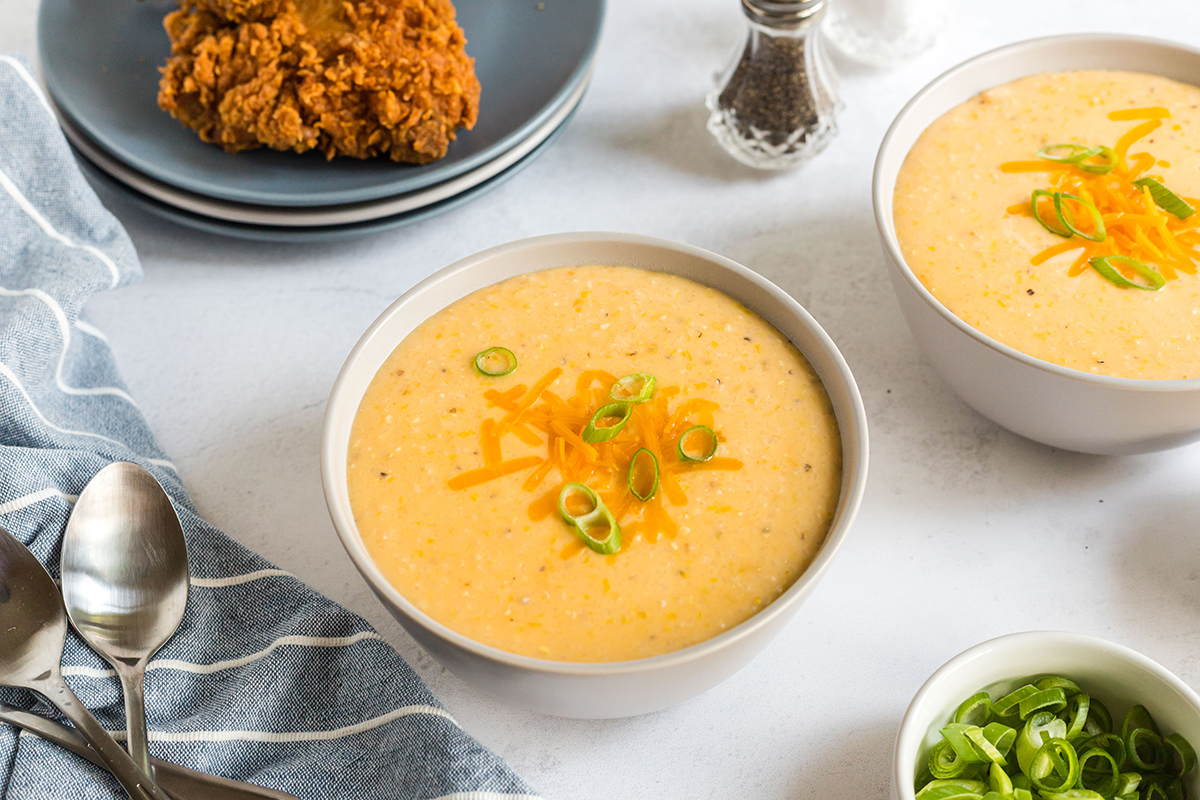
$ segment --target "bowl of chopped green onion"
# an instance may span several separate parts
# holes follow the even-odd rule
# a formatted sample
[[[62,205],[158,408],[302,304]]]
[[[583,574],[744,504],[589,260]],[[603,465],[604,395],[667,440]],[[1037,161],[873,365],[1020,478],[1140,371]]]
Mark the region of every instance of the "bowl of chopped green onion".
[[[1011,634],[976,645],[947,662],[921,688],[905,713],[895,745],[891,797],[896,800],[1174,800],[1200,796],[1200,777],[1194,747],[1200,743],[1200,696],[1167,669],[1134,650],[1097,638],[1065,632],[1042,631]]]

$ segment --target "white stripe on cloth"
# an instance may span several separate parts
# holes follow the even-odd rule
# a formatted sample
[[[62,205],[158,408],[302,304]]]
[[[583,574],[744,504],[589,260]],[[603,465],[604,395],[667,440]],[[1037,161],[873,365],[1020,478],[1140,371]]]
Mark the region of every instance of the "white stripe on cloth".
[[[53,112],[41,88],[35,79],[21,63],[11,56],[4,55],[0,55],[0,61],[8,64],[16,71],[18,75],[31,89],[38,100],[52,117]]]
[[[46,305],[57,322],[63,344],[55,373],[55,380],[59,389],[67,394],[83,396],[106,395],[116,396],[137,407],[136,401],[122,389],[115,387],[74,388],[66,385],[62,373],[71,340],[71,328],[65,313],[59,304],[48,294],[40,289],[35,288],[16,290],[0,287],[0,296],[11,297],[28,296],[33,297]]]
[[[321,731],[270,732],[266,731],[231,730],[203,731],[148,731],[148,740],[154,742],[218,742],[241,741],[283,743],[332,740],[344,738],[382,726],[401,718],[417,715],[424,715],[441,717],[458,727],[457,721],[445,710],[429,705],[412,705],[397,709],[375,718],[333,730]],[[124,738],[124,730],[110,730],[114,738]],[[508,798],[512,795],[500,795]]]
[[[0,361],[0,375],[8,379],[17,389],[26,401],[31,411],[47,426],[56,431],[69,435],[79,435],[97,438],[128,449],[128,445],[95,432],[73,430],[60,427],[50,422],[36,406],[24,386],[14,372],[4,363]],[[170,461],[159,459],[146,459],[148,462],[170,468],[177,471]]]
[[[278,569],[265,569],[254,572],[240,575],[217,578],[205,578],[191,577],[190,582],[192,586],[207,588],[217,588],[237,585],[269,577],[294,577],[291,573]]]
[[[51,238],[70,248],[81,249],[94,255],[108,268],[112,277],[111,286],[115,287],[119,284],[120,275],[119,270],[113,261],[105,254],[97,248],[91,245],[79,245],[57,231],[38,211],[20,191],[6,173],[0,170],[0,185],[13,199],[29,218]]]
[[[10,513],[50,498],[60,498],[72,505],[77,499],[77,495],[66,494],[55,488],[46,488],[0,504],[0,514]]]
[[[108,342],[107,336],[97,328],[81,320],[76,320],[75,326],[82,332],[97,338],[106,343]]]
[[[223,670],[241,667],[272,654],[277,649],[284,646],[325,647],[347,647],[366,640],[383,640],[380,635],[371,631],[364,631],[347,637],[316,637],[297,635],[281,637],[263,650],[238,658],[207,664],[198,664],[172,659],[158,659],[150,661],[147,666],[147,671],[167,669],[197,674],[212,674]],[[116,676],[113,669],[101,669],[83,666],[64,666],[61,671],[64,675],[85,677],[104,678]]]

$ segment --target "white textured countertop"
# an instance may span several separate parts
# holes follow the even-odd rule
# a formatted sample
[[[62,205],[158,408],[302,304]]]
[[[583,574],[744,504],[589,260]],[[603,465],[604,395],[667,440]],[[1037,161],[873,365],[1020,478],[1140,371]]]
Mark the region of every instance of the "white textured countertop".
[[[947,67],[984,50],[1033,35],[1116,29],[1200,44],[1200,9],[1186,0],[1068,2],[960,3],[950,29],[931,52],[892,71],[868,70],[840,59],[845,107],[839,137],[811,165],[784,175],[759,175],[727,158],[705,132],[702,97],[739,33],[737,0],[612,0],[592,85],[568,131],[541,159],[495,191],[455,212],[413,227],[348,243],[288,247],[221,239],[161,223],[107,193],[101,199],[124,221],[142,258],[147,278],[138,286],[96,297],[88,311],[109,337],[127,381],[205,515],[240,541],[365,617],[414,665],[465,728],[509,761],[550,799],[721,798],[854,800],[885,797],[893,739],[903,711],[922,682],[946,659],[983,639],[1018,630],[1053,628],[1100,635],[1145,653],[1200,687],[1200,445],[1146,457],[1100,458],[1061,452],[1020,439],[973,413],[952,394],[919,357],[890,290],[870,208],[869,186],[875,151],[890,120],[913,93]],[[416,646],[368,591],[332,531],[318,480],[318,442],[326,396],[342,361],[362,331],[395,298],[429,273],[468,254],[517,238],[568,230],[631,231],[679,240],[724,254],[758,271],[794,295],[836,340],[858,379],[871,423],[872,475],[858,521],[824,581],[785,632],[742,672],[695,701],[646,717],[604,722],[561,720],[513,710],[466,687]],[[36,56],[34,1],[0,0],[0,49]]]

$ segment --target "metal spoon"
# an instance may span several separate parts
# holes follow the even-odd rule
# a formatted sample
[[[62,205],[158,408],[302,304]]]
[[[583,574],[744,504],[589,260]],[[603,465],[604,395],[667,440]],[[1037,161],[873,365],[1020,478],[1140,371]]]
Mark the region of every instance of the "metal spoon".
[[[152,762],[156,768],[156,780],[174,800],[300,800],[295,796],[288,793],[198,772],[173,763],[152,758]],[[0,703],[0,721],[28,731],[72,751],[101,767],[106,766],[93,749],[73,730],[38,715],[16,709]]]
[[[68,522],[62,546],[61,581],[63,598],[71,623],[83,638],[114,667],[123,689],[130,757],[149,775],[154,775],[148,752],[143,683],[145,668],[151,656],[172,636],[183,618],[189,587],[188,557],[182,528],[170,500],[153,475],[134,463],[116,462],[99,471],[80,494]]]
[[[5,530],[0,529],[0,685],[30,689],[43,695],[63,713],[89,742],[133,800],[170,800],[167,796],[106,731],[83,705],[62,678],[60,667],[65,640],[67,618],[57,587],[43,566],[26,547]]]

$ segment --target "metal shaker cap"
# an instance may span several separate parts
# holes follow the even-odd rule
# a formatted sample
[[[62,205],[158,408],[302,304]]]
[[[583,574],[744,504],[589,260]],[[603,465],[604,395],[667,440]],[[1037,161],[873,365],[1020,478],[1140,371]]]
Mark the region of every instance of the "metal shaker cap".
[[[826,0],[742,0],[743,10],[752,21],[771,27],[790,28],[806,27],[815,24],[823,17]]]

